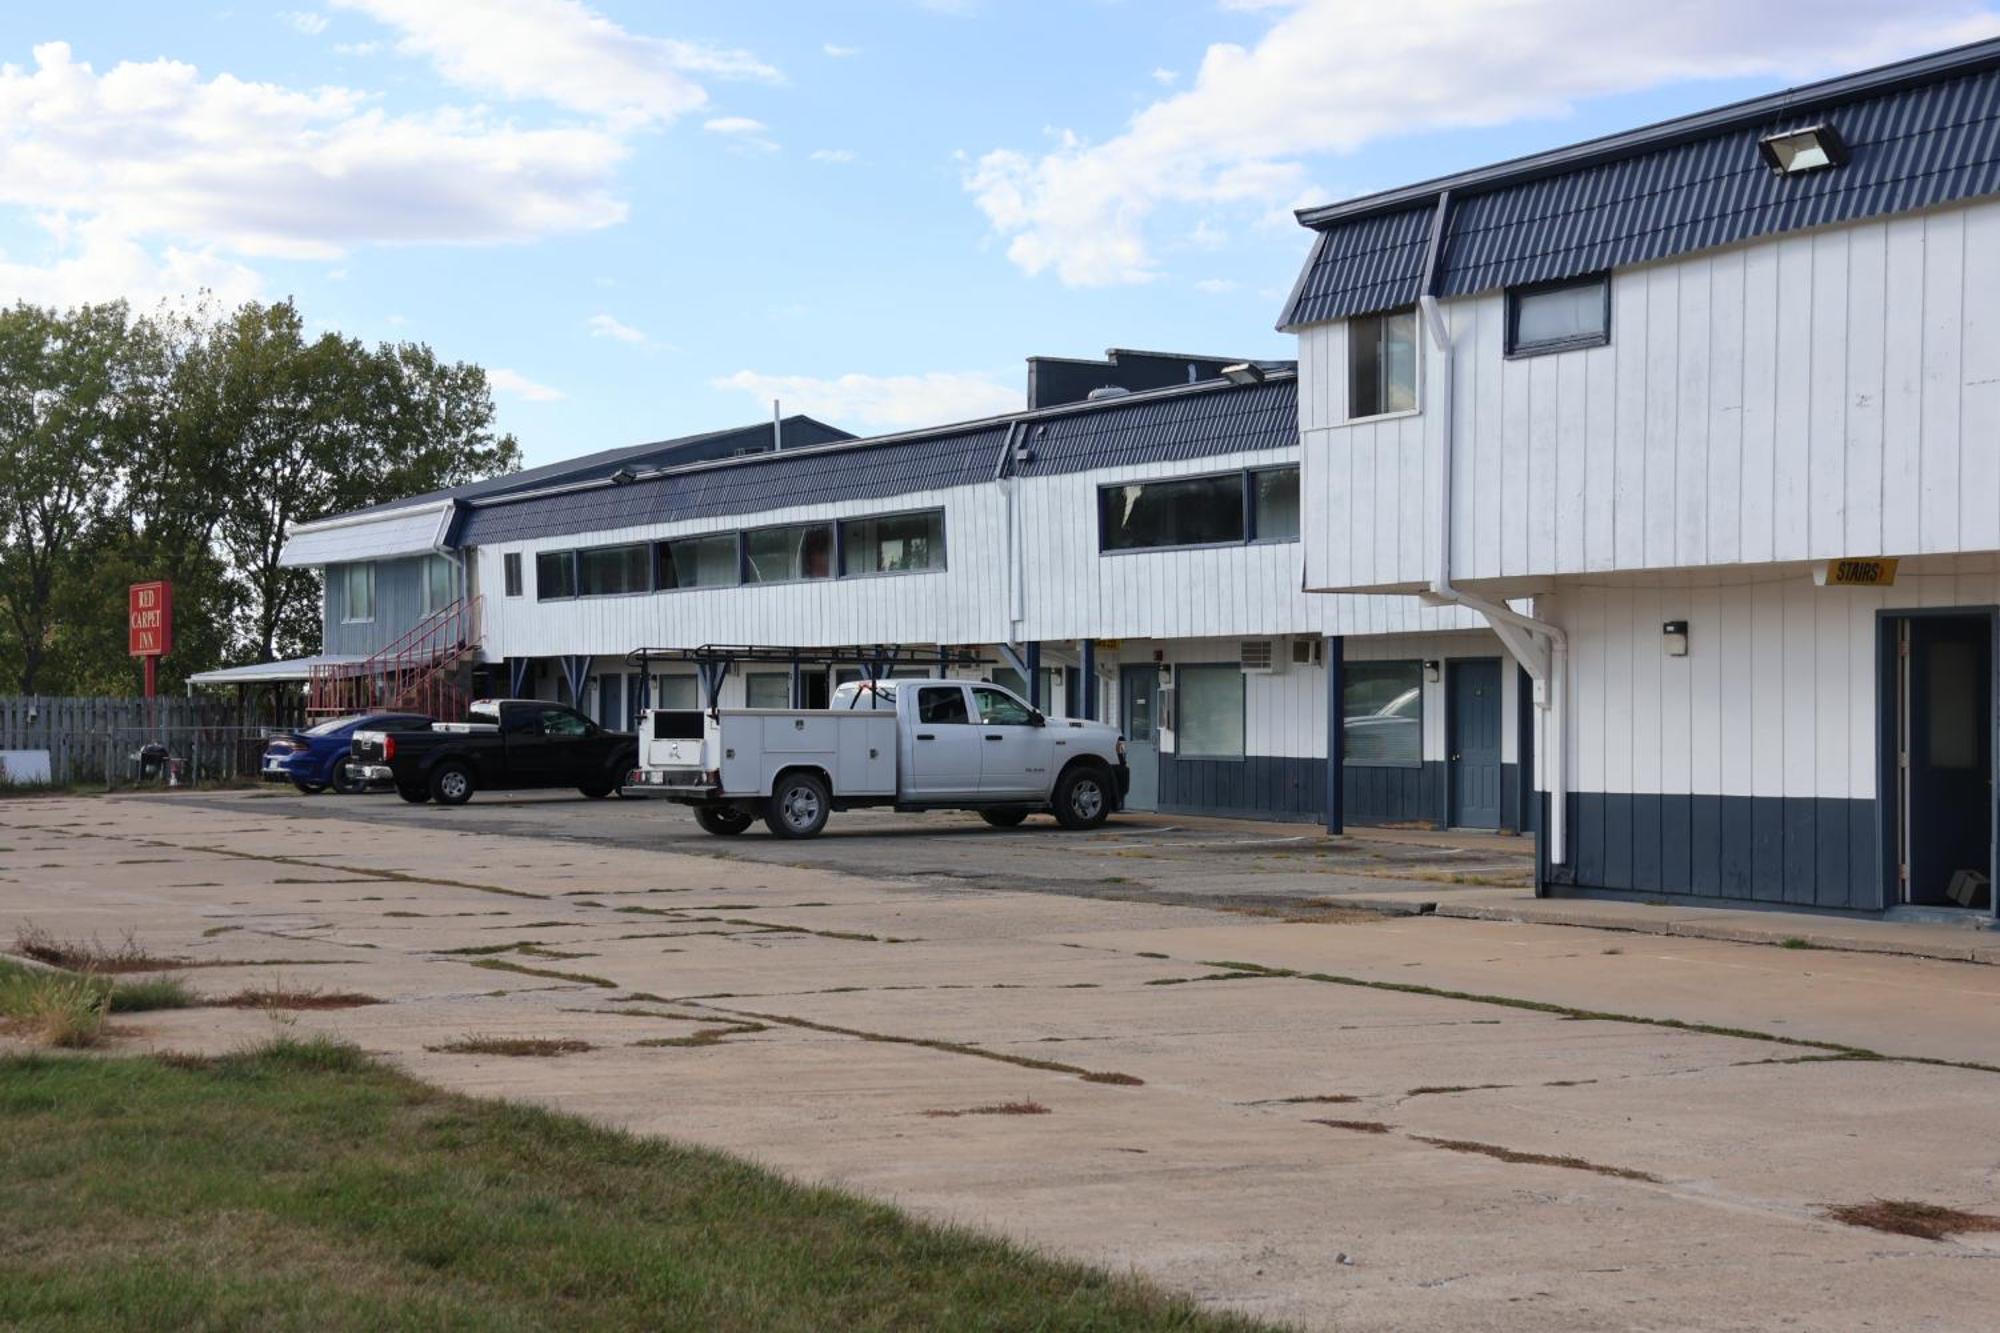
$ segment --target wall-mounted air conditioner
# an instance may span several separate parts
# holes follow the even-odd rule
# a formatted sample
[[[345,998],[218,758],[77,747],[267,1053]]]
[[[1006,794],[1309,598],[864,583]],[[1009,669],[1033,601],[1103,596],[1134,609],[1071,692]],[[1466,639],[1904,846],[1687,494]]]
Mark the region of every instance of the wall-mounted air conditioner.
[[[1291,639],[1291,662],[1296,666],[1321,665],[1323,661],[1323,639],[1316,637],[1302,637]]]
[[[1272,639],[1247,639],[1240,642],[1239,657],[1243,674],[1271,675],[1283,673],[1288,663],[1289,655],[1283,651],[1279,641]]]

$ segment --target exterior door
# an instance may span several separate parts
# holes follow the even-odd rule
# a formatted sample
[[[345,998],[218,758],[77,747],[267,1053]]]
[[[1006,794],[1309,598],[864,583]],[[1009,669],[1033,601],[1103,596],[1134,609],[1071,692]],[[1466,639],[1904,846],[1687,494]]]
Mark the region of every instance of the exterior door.
[[[974,725],[964,686],[957,684],[919,686],[914,722],[910,722],[909,763],[904,788],[908,795],[922,800],[973,795],[979,790],[982,760],[982,729]]]
[[[1992,776],[1993,671],[1990,618],[1985,615],[1912,616],[1902,622],[1898,684],[1903,696],[1899,727],[1904,771],[1899,841],[1904,879],[1901,901],[1914,904],[1952,905],[1947,888],[1961,869],[1989,875],[1993,859]]]
[[[1152,664],[1122,666],[1120,676],[1122,728],[1127,742],[1127,759],[1131,774],[1131,788],[1125,803],[1127,810],[1152,811],[1158,807],[1159,769],[1157,722],[1159,685],[1159,669]]]
[[[1447,820],[1456,827],[1499,828],[1501,808],[1501,671],[1498,659],[1450,661],[1447,709],[1448,780],[1451,802]]]
[[[976,724],[973,729],[980,734],[980,788],[984,796],[1016,795],[1040,797],[1048,792],[1051,778],[1048,771],[1051,743],[1046,726],[1036,724],[1034,712],[1014,695],[994,686],[971,686]]]

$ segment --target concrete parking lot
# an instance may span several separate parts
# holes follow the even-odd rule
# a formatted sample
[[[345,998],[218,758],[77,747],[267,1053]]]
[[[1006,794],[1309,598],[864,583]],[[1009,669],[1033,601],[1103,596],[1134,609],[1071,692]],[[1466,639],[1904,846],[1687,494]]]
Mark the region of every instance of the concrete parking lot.
[[[203,991],[270,985],[364,992],[384,1004],[299,1015],[452,1088],[537,1101],[639,1131],[694,1141],[1113,1267],[1133,1267],[1209,1302],[1304,1326],[1355,1328],[1987,1328],[2000,1234],[1917,1239],[1833,1221],[1828,1209],[1881,1198],[2000,1214],[2000,972],[1979,964],[1338,909],[1342,883],[1518,876],[1525,847],[1331,844],[1311,832],[1149,821],[1081,837],[852,814],[817,844],[776,844],[753,833],[720,848],[664,807],[531,800],[478,802],[458,811],[248,793],[229,796],[0,802],[0,948],[21,925],[184,957]],[[275,1020],[252,1010],[188,1009],[125,1019],[126,1048],[214,1050],[259,1037]],[[432,1050],[469,1036],[560,1036],[590,1048],[542,1060]]]

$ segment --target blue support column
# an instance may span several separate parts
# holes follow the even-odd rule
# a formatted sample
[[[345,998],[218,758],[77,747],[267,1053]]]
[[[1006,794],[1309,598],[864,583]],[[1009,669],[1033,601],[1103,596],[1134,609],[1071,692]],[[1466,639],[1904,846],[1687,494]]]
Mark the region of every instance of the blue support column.
[[[805,706],[801,668],[795,651],[790,666],[790,707],[797,710]]]
[[[1080,689],[1081,716],[1087,720],[1097,720],[1099,687],[1097,678],[1095,641],[1091,639],[1081,641],[1079,650],[1080,664],[1079,669],[1081,678]]]
[[[1323,653],[1327,684],[1327,716],[1325,796],[1325,828],[1331,834],[1344,834],[1344,637],[1335,635],[1325,637]]]
[[[1029,704],[1038,709],[1043,708],[1043,702],[1040,697],[1041,692],[1040,669],[1040,645],[1038,641],[1030,641],[1024,647],[1024,657],[1027,695]]]

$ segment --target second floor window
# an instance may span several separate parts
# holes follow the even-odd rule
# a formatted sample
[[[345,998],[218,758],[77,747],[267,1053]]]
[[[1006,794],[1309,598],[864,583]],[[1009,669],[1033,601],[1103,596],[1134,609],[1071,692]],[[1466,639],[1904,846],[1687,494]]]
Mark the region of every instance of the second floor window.
[[[1350,319],[1348,325],[1349,398],[1347,416],[1349,420],[1416,410],[1417,404],[1417,329],[1415,309],[1406,309]]]
[[[585,597],[650,591],[651,548],[644,543],[619,546],[584,549],[577,553],[577,593]]]
[[[453,600],[454,569],[451,562],[443,557],[434,555],[425,557],[422,563],[423,609],[426,614],[434,613],[450,605]]]
[[[1507,293],[1507,353],[1512,357],[1598,346],[1609,342],[1610,293],[1608,276],[1601,275],[1514,289]]]
[[[1292,541],[1299,536],[1299,468],[1287,466],[1167,480],[1110,484],[1099,489],[1100,551],[1109,552],[1195,546],[1231,545],[1252,541]]]
[[[573,551],[539,552],[536,557],[537,601],[574,597],[576,592],[575,555]]]
[[[345,566],[342,574],[343,596],[343,620],[350,622],[368,622],[374,620],[375,584],[375,568],[372,562]]]
[[[503,576],[505,597],[520,597],[523,592],[523,583],[522,560],[519,552],[511,552],[503,555]]]

